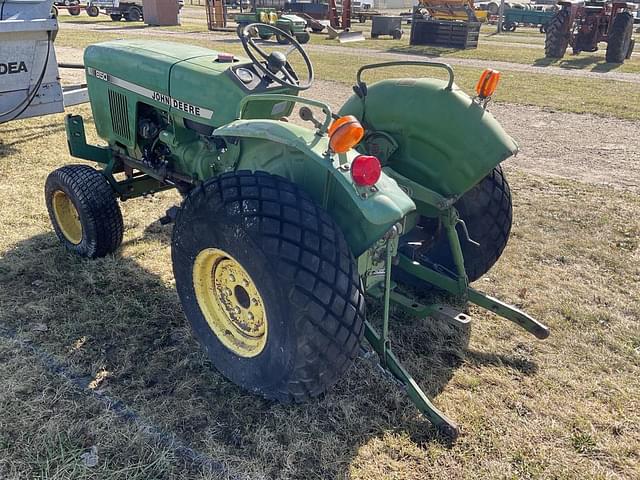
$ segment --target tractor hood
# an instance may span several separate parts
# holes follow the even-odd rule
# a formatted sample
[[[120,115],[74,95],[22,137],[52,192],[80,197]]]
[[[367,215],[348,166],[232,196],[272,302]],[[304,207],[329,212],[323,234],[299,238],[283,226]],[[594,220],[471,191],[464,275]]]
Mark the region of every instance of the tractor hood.
[[[107,42],[91,45],[85,50],[84,59],[90,98],[94,114],[103,108],[104,99],[111,98],[105,90],[112,91],[126,95],[131,100],[140,101],[170,112],[178,122],[183,118],[216,127],[229,123],[235,119],[238,105],[241,99],[252,93],[290,93],[287,89],[271,83],[265,83],[250,61],[243,58],[234,57],[232,61],[224,61],[215,50],[164,41],[129,40]],[[236,72],[241,69],[246,74],[253,75],[254,81],[248,83],[242,81]],[[255,112],[256,116],[270,117],[272,105],[264,104],[262,112]]]
[[[434,79],[392,79],[378,82],[368,87],[364,100],[354,94],[340,110],[340,115],[354,115],[361,120],[367,131],[365,146],[369,153],[380,156],[387,166],[425,187],[445,196],[453,197],[461,195],[471,188],[491,171],[497,164],[518,152],[518,145],[502,128],[492,115],[475,102],[454,84],[451,90],[446,89],[446,82]],[[380,149],[385,150],[389,155],[381,155]]]

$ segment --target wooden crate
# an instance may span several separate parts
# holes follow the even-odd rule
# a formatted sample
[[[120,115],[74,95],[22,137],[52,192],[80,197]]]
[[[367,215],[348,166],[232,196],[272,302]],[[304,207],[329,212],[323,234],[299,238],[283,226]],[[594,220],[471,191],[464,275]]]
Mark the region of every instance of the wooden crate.
[[[414,17],[412,21],[410,40],[410,45],[428,45],[465,49],[472,48],[477,48],[481,23],[477,22],[467,22],[435,20],[429,20]]]

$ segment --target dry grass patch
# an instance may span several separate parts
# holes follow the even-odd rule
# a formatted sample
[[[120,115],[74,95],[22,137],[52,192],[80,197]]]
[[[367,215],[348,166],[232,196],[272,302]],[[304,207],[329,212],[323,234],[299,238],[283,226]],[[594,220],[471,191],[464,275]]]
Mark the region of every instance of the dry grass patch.
[[[507,169],[514,193],[515,223],[508,250],[493,271],[476,283],[480,288],[523,307],[549,324],[553,335],[543,343],[487,313],[471,309],[476,321],[472,332],[394,315],[393,334],[397,352],[437,404],[463,425],[463,436],[453,446],[443,442],[407,399],[369,360],[363,357],[326,397],[305,405],[285,406],[264,401],[230,384],[212,368],[186,326],[175,291],[170,261],[170,230],[156,221],[177,198],[172,192],[124,203],[125,243],[118,254],[96,261],[81,260],[63,251],[49,225],[42,192],[47,173],[72,160],[67,156],[61,115],[0,126],[0,231],[0,326],[18,332],[22,347],[0,335],[0,446],[0,478],[212,478],[206,470],[144,434],[133,423],[119,421],[93,397],[79,392],[42,365],[24,344],[45,352],[112,398],[119,399],[156,427],[173,433],[199,452],[222,463],[234,475],[253,478],[449,479],[454,478],[635,478],[640,467],[640,394],[636,386],[640,371],[640,336],[637,325],[640,314],[640,199],[623,191]],[[81,454],[95,444],[100,462],[93,469],[82,465]],[[375,318],[380,305],[370,304],[370,318]],[[89,108],[85,106],[76,109],[90,121]]]

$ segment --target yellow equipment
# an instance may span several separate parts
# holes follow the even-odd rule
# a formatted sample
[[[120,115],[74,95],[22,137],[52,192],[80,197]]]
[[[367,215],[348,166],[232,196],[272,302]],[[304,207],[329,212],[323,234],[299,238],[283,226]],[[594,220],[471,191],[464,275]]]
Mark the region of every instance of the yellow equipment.
[[[487,10],[479,10],[475,9],[473,0],[419,0],[418,9],[425,9],[429,17],[435,20],[444,20],[470,22],[487,22]]]

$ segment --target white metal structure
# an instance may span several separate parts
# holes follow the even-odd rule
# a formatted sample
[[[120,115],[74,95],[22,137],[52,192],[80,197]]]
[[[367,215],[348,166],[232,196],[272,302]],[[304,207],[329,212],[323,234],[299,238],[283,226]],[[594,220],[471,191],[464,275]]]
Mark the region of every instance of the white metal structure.
[[[18,119],[62,112],[65,105],[87,102],[86,89],[75,89],[72,96],[67,103],[62,90],[53,42],[58,30],[57,20],[51,16],[52,0],[0,0],[0,123]]]

